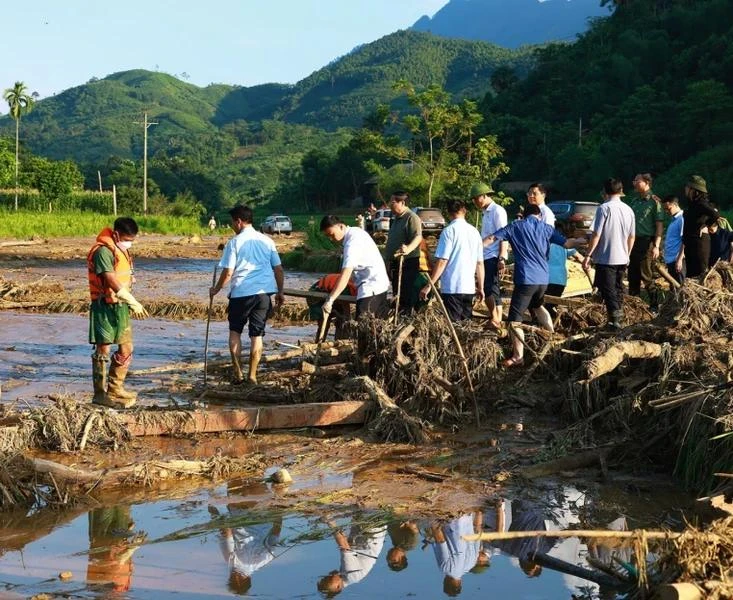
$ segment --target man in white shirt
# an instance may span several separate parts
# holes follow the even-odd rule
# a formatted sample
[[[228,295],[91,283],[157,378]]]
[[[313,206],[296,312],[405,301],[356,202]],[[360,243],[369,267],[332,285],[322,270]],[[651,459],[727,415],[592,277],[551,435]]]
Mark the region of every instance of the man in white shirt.
[[[534,204],[540,207],[540,220],[554,228],[556,219],[553,212],[545,203],[547,191],[545,187],[542,183],[537,182],[530,185],[527,191],[528,204]]]
[[[591,228],[592,234],[583,265],[584,270],[589,269],[591,258],[595,264],[595,285],[604,301],[608,312],[609,328],[618,329],[622,328],[623,308],[623,280],[635,238],[635,217],[632,208],[621,201],[623,186],[620,180],[611,178],[604,181],[602,195],[605,202],[597,208]]]
[[[500,276],[504,270],[508,254],[508,241],[498,240],[483,249],[484,279],[484,293],[486,306],[490,313],[492,326],[497,329],[501,328],[502,310]],[[487,184],[479,182],[474,184],[471,189],[470,195],[475,207],[482,212],[482,222],[481,235],[482,239],[486,239],[508,224],[508,217],[505,209],[494,201],[491,195],[495,191]]]
[[[435,254],[434,266],[430,278],[434,286],[439,280],[441,285],[441,296],[451,320],[458,321],[471,318],[474,296],[478,296],[480,301],[484,301],[484,271],[482,239],[478,231],[465,221],[466,205],[462,200],[449,201],[446,209],[452,222],[441,233]],[[421,298],[425,300],[432,286],[426,285],[420,292]]]
[[[276,307],[283,303],[284,272],[274,242],[268,237],[253,228],[253,212],[248,206],[238,205],[229,211],[232,227],[236,234],[225,246],[219,266],[222,270],[217,283],[209,290],[212,299],[227,283],[231,282],[228,310],[229,332],[229,345],[232,361],[232,384],[244,383],[241,365],[241,335],[247,322],[250,341],[250,353],[248,382],[257,384],[256,373],[262,355],[265,324],[272,311],[271,295],[276,294]]]
[[[357,227],[348,227],[337,216],[329,215],[322,218],[320,229],[330,240],[343,244],[343,257],[339,280],[323,306],[323,311],[326,316],[330,314],[336,299],[343,292],[352,276],[357,289],[356,318],[369,311],[379,317],[385,317],[388,311],[387,293],[390,285],[384,262],[377,246],[371,236],[365,231]]]

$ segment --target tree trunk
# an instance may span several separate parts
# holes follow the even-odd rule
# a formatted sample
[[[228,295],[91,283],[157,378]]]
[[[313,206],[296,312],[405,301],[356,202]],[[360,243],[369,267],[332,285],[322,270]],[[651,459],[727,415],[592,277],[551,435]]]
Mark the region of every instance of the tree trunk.
[[[14,202],[14,208],[17,213],[18,209],[18,185],[19,163],[19,126],[20,116],[19,114],[17,119],[16,117],[16,128],[15,151],[15,179]]]

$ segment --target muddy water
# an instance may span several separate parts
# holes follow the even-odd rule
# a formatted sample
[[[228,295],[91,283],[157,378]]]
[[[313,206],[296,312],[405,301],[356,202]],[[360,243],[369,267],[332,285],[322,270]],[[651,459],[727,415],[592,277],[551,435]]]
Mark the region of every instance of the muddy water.
[[[197,492],[182,500],[162,500],[142,504],[109,506],[84,512],[55,513],[51,525],[44,511],[30,517],[5,515],[0,541],[0,597],[26,597],[43,592],[81,598],[113,597],[146,599],[227,597],[239,592],[263,598],[322,598],[319,588],[325,585],[324,577],[332,574],[331,584],[344,586],[339,598],[441,598],[459,591],[462,598],[511,598],[524,599],[615,598],[614,593],[577,577],[529,565],[519,559],[532,549],[583,567],[589,554],[609,561],[610,549],[590,546],[575,539],[490,544],[462,542],[459,534],[480,530],[562,529],[575,526],[598,526],[625,511],[630,527],[655,524],[678,505],[677,499],[658,494],[641,498],[637,492],[597,489],[589,493],[569,485],[554,485],[529,496],[499,499],[459,513],[451,520],[404,516],[339,507],[322,511],[318,516],[260,508],[292,490],[277,490],[267,484],[235,482]],[[330,489],[350,487],[349,475],[331,479]],[[63,583],[57,578],[61,571],[70,571],[73,579]],[[487,568],[475,568],[480,553],[488,559]],[[616,555],[627,560],[628,551],[615,548]],[[407,560],[400,569],[400,555]]]
[[[180,298],[181,301],[207,302],[216,261],[211,259],[151,258],[140,258],[135,261],[135,294],[141,302],[166,297]],[[2,268],[3,276],[18,283],[24,284],[37,281],[44,276],[47,282],[60,282],[67,292],[80,291],[86,293],[87,279],[84,262],[79,260],[34,260],[21,267]],[[300,289],[306,289],[323,274],[307,273],[295,271],[285,271],[285,287]],[[217,302],[226,302],[225,295],[220,293]]]
[[[33,404],[37,398],[53,393],[88,394],[91,398],[91,346],[87,343],[88,317],[62,314],[42,315],[0,310],[0,383],[3,403],[20,400]],[[206,327],[204,321],[175,321],[155,319],[133,322],[135,350],[132,370],[140,370],[167,365],[174,362],[202,362]],[[166,405],[176,401],[175,392],[204,376],[201,368],[182,374],[164,374],[136,376],[133,371],[126,381],[126,386],[139,393],[141,405]],[[268,327],[265,337],[266,352],[277,352],[286,348],[281,344],[297,344],[299,340],[312,341],[316,326]],[[209,337],[209,361],[229,356],[227,343],[229,327],[225,321],[211,322]],[[248,342],[245,338],[245,354]]]

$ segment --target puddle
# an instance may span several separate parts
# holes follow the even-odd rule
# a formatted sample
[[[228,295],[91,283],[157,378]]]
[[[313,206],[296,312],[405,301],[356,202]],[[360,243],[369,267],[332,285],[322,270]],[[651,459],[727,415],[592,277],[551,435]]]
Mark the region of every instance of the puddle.
[[[68,314],[27,314],[9,311],[0,311],[0,383],[3,403],[21,399],[33,405],[35,397],[45,397],[51,393],[82,393],[91,395],[91,369],[90,358],[92,346],[87,343],[88,317]],[[133,323],[135,349],[133,371],[166,365],[176,362],[202,362],[206,324],[202,321],[174,321],[158,319],[147,319]],[[163,391],[173,383],[175,377],[170,374],[135,376],[132,372],[124,384],[139,394],[141,405],[164,404],[169,395]],[[315,333],[315,325],[275,327],[268,325],[265,336],[265,352],[279,352],[287,348],[282,344],[296,344],[300,341],[311,341]],[[228,357],[228,324],[224,321],[212,321],[209,336],[209,361]],[[184,374],[188,378],[203,378],[203,369]],[[247,354],[249,341],[245,336],[243,353]]]
[[[593,524],[595,501],[573,486],[556,487],[530,499],[518,498],[493,501],[448,521],[400,517],[385,513],[326,507],[318,517],[295,512],[283,513],[263,508],[276,499],[277,491],[267,485],[235,480],[216,488],[201,491],[184,500],[170,500],[97,508],[87,513],[42,511],[30,516],[0,515],[0,597],[26,597],[43,592],[81,598],[207,598],[243,594],[264,598],[313,598],[334,597],[326,591],[340,589],[339,598],[438,598],[460,594],[464,598],[570,599],[572,593],[578,598],[614,598],[614,592],[574,576],[529,564],[521,557],[533,548],[574,565],[586,566],[587,554],[607,560],[612,551],[624,559],[626,550],[589,547],[576,538],[554,540],[490,543],[462,541],[460,533],[473,533],[475,524],[482,531],[562,528]],[[659,499],[646,499],[643,514],[631,524],[638,527],[641,519],[656,519],[670,508]],[[625,497],[626,505],[619,505],[618,488],[614,506],[633,509],[634,496]],[[64,571],[72,572],[72,580],[62,583],[57,576]],[[330,481],[337,487],[349,485],[348,477]]]

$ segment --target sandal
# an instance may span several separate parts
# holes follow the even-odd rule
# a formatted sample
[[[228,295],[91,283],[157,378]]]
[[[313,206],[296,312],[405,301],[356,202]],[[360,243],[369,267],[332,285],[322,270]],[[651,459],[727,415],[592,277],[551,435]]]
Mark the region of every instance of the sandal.
[[[512,357],[503,361],[502,361],[501,365],[505,368],[510,368],[519,367],[524,365],[524,358],[516,358]]]

